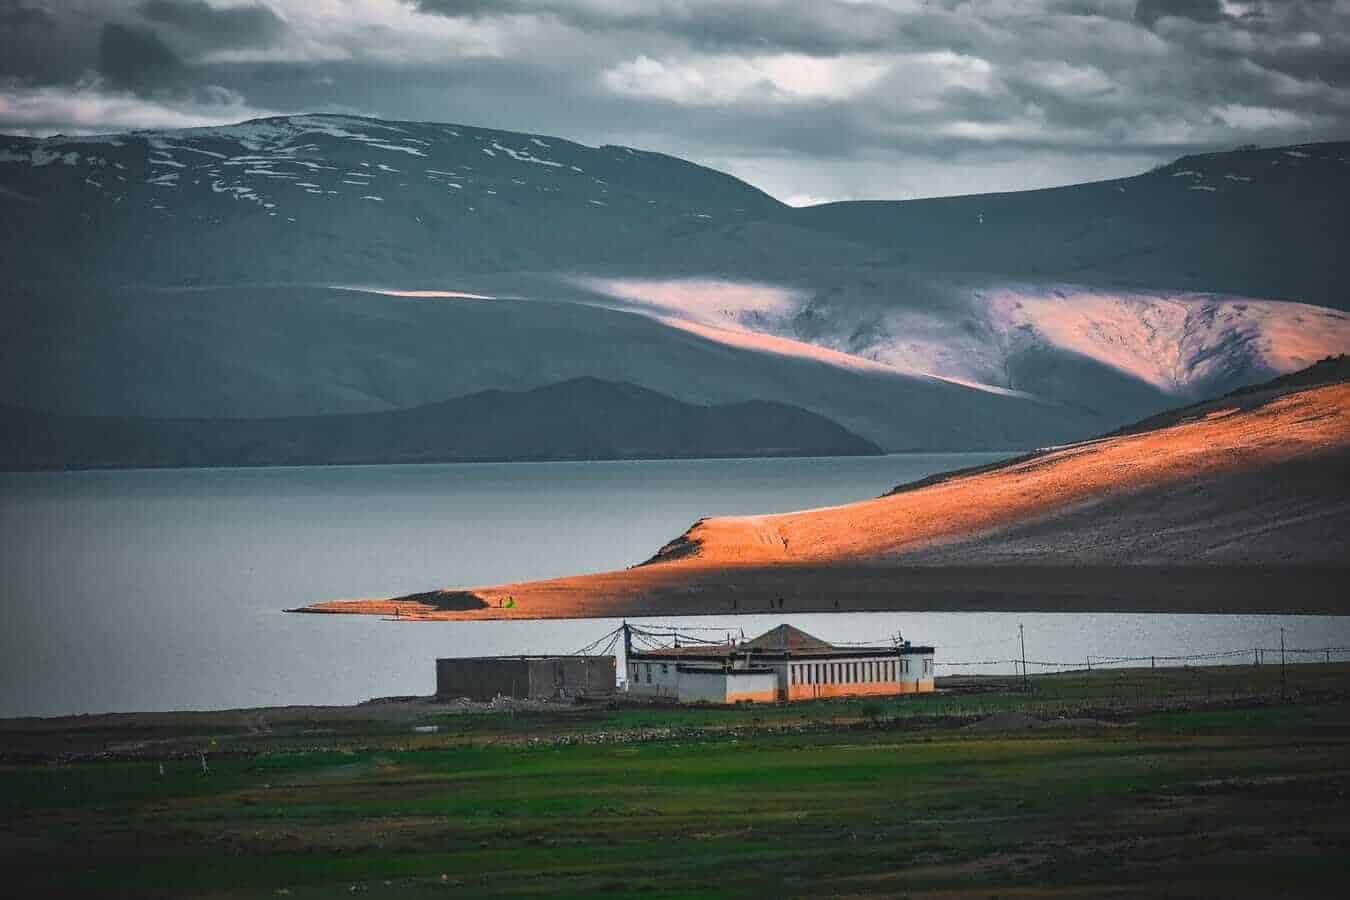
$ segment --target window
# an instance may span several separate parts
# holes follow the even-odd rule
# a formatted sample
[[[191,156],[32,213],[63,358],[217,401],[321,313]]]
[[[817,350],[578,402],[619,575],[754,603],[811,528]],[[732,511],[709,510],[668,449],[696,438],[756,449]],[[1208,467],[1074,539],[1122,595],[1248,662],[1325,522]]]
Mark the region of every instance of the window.
[[[909,660],[902,660],[902,666],[904,674],[908,675],[909,671]]]
[[[652,681],[652,664],[648,663],[644,665],[646,682],[650,684]]]
[[[661,664],[661,674],[665,675],[668,674],[668,664]]]
[[[794,665],[789,665],[790,684],[794,685],[798,683],[798,668]]]

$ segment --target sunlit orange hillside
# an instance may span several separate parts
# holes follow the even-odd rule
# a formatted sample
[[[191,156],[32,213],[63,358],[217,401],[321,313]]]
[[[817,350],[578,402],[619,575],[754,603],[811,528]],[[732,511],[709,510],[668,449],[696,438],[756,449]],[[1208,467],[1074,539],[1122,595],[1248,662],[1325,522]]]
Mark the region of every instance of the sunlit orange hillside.
[[[445,618],[530,617],[878,609],[1120,609],[1345,611],[1342,600],[1350,538],[1350,366],[1343,357],[1253,389],[1168,414],[1100,439],[1047,450],[994,466],[929,479],[870,501],[776,515],[703,519],[641,566],[626,571],[466,590],[439,591],[402,599],[321,604],[310,610]]]

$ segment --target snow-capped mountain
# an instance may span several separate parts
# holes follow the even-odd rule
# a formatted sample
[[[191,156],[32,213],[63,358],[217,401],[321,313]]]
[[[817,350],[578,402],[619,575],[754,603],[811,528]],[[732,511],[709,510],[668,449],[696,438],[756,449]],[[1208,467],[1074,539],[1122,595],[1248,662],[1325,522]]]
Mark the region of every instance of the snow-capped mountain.
[[[21,277],[68,278],[75,276],[161,284],[386,281],[484,271],[551,268],[576,261],[627,260],[669,231],[696,231],[777,211],[778,202],[740,181],[668,156],[619,147],[591,148],[560,139],[458,126],[381,121],[341,116],[294,116],[253,121],[234,126],[43,140],[0,138],[0,191],[18,215],[5,237],[4,258]]]
[[[1268,377],[1350,349],[1346,201],[1350,194],[1350,145],[1328,144],[1191,157],[1134,178],[1042,191],[905,202],[844,203],[794,210],[733,177],[661,154],[457,125],[381,121],[347,116],[291,116],[223,127],[42,140],[0,136],[0,259],[7,273],[2,403],[65,414],[234,417],[367,413],[420,406],[491,389],[525,390],[584,376],[629,383],[697,404],[764,400],[799,405],[889,449],[1024,447],[1084,436],[1188,400]]]

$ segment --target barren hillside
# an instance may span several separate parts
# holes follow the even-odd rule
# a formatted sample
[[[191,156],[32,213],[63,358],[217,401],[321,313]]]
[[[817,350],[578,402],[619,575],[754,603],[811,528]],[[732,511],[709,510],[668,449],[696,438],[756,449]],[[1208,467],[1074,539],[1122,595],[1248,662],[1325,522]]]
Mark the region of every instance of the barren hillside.
[[[1344,356],[1294,376],[1172,413],[1115,435],[1045,451],[991,467],[941,476],[864,502],[769,516],[719,517],[700,521],[643,565],[620,572],[418,595],[414,598],[320,604],[311,611],[463,617],[533,617],[849,609],[1092,609],[1206,611],[1343,611],[1350,535],[1350,388]]]

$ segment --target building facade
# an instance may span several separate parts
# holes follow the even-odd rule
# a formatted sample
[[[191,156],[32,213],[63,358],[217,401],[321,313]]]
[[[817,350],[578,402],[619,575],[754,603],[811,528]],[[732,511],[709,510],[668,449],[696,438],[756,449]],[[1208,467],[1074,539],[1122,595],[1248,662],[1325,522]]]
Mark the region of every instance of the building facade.
[[[838,647],[785,624],[753,640],[739,643],[689,646],[658,650],[637,651],[626,641],[627,690],[630,694],[674,700],[681,703],[703,703],[774,702],[854,696],[882,696],[933,691],[934,687],[934,648],[906,643],[891,647]]]

